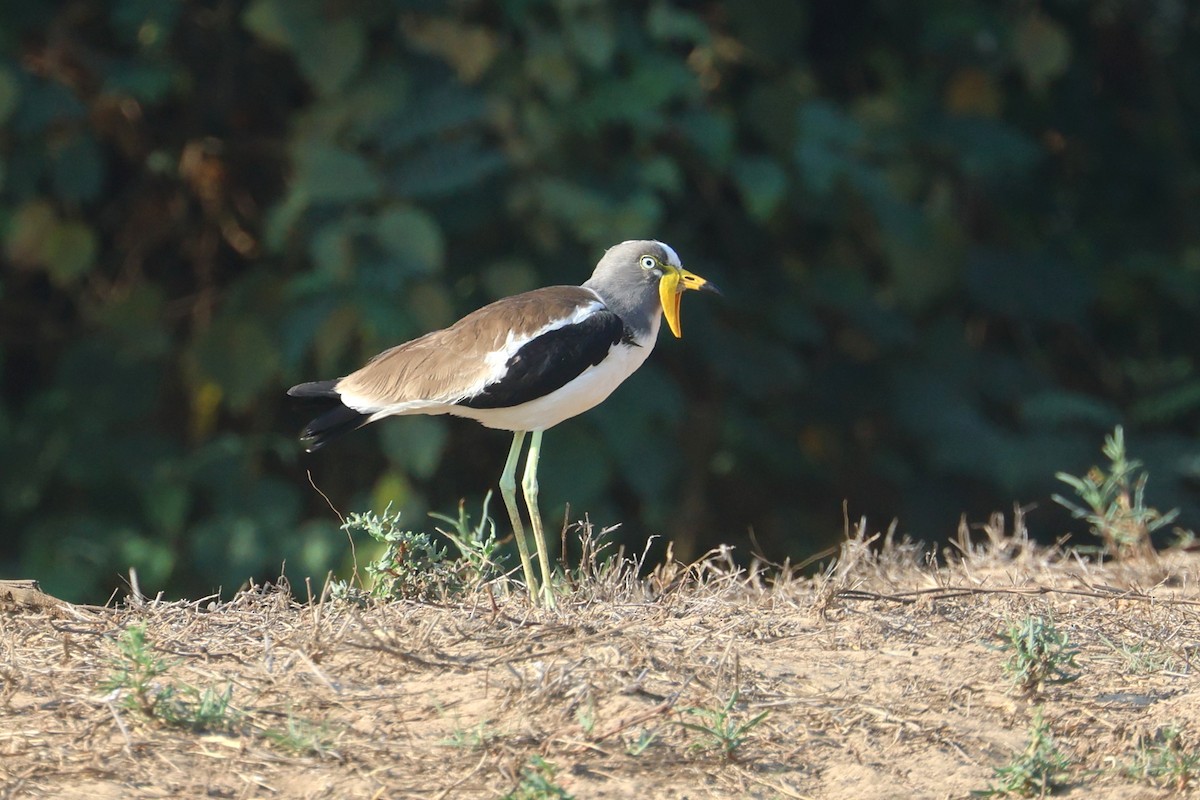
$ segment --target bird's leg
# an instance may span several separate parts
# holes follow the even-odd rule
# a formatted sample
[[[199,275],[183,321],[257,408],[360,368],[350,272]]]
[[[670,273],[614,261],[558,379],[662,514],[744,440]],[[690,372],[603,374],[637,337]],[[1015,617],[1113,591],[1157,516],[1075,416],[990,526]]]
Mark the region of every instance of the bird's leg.
[[[516,541],[521,561],[524,576],[531,599],[536,605],[538,592],[538,584],[534,573],[527,541],[524,535],[523,526],[516,500],[516,480],[515,475],[516,467],[526,433],[525,431],[515,431],[512,444],[499,482],[499,486],[503,500],[509,514],[514,537]]]
[[[538,505],[538,496],[539,490],[537,476],[543,430],[533,430],[528,456],[522,483],[522,487],[529,513],[541,570],[544,601],[547,607],[553,608],[555,604],[552,590],[551,571],[542,521]]]

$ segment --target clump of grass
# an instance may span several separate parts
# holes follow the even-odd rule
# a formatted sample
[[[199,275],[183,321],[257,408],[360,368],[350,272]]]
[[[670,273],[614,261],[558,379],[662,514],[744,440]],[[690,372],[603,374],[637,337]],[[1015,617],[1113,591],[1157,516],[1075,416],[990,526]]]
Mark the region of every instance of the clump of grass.
[[[1163,513],[1146,504],[1144,494],[1149,475],[1142,468],[1142,462],[1127,457],[1123,428],[1117,425],[1112,435],[1106,437],[1102,452],[1109,461],[1108,471],[1093,466],[1084,477],[1079,477],[1063,472],[1056,473],[1056,478],[1072,487],[1083,506],[1056,493],[1052,500],[1069,510],[1073,517],[1087,521],[1093,533],[1100,538],[1106,551],[1115,557],[1122,558],[1138,555],[1148,555],[1154,551],[1149,537],[1153,532],[1173,522],[1179,514],[1179,508]]]
[[[356,530],[364,532],[372,539],[385,545],[383,553],[364,568],[370,579],[369,595],[379,598],[401,597],[410,598],[422,598],[430,595],[434,587],[446,584],[453,576],[453,566],[448,560],[446,548],[438,546],[427,533],[403,529],[400,525],[401,512],[390,514],[390,504],[380,516],[370,512],[349,514],[341,528],[348,532]]]
[[[112,661],[113,672],[102,684],[102,688],[121,696],[124,708],[171,726],[196,730],[229,730],[237,724],[238,715],[231,705],[233,686],[229,685],[223,690],[208,687],[201,689],[185,684],[179,685],[160,680],[173,665],[156,655],[147,641],[144,625],[130,625],[117,639],[117,655]]]
[[[1017,623],[1010,624],[1005,632],[1001,649],[1013,651],[1003,666],[1004,671],[1016,688],[1026,694],[1040,693],[1046,685],[1066,684],[1078,679],[1079,673],[1068,671],[1080,668],[1074,659],[1080,652],[1072,646],[1066,633],[1058,631],[1053,622],[1044,618],[1030,616]]]
[[[480,522],[473,527],[461,503],[457,518],[435,513],[430,516],[449,524],[447,529],[438,529],[459,551],[458,557],[451,557],[447,546],[441,545],[427,533],[403,528],[400,524],[401,512],[390,513],[390,504],[381,515],[370,512],[349,514],[341,528],[346,532],[361,531],[373,540],[385,546],[381,555],[364,567],[370,583],[365,592],[344,581],[334,582],[330,591],[335,598],[362,604],[369,598],[401,598],[424,599],[449,593],[458,593],[490,580],[501,572],[495,557],[499,546],[494,523],[487,514],[490,491],[485,499]]]
[[[693,745],[694,749],[715,750],[726,760],[733,760],[749,733],[768,717],[769,712],[765,711],[747,719],[735,711],[740,697],[740,690],[735,689],[727,700],[719,708],[688,708],[684,712],[700,718],[700,722],[679,722],[683,728],[701,735],[701,741]]]
[[[989,789],[972,791],[972,795],[978,797],[1045,797],[1064,787],[1071,761],[1055,746],[1048,724],[1044,720],[1040,706],[1035,712],[1030,732],[1029,742],[1024,751],[1009,764],[994,769],[995,784],[989,784]]]
[[[630,756],[637,757],[641,755],[653,745],[658,740],[658,734],[650,729],[643,729],[636,738],[626,741],[626,751]]]
[[[1175,668],[1179,662],[1179,657],[1168,649],[1148,644],[1140,644],[1118,643],[1101,634],[1097,638],[1119,658],[1126,674],[1151,674]]]
[[[1124,771],[1130,778],[1146,781],[1161,788],[1171,788],[1181,792],[1187,789],[1200,768],[1200,752],[1186,746],[1182,731],[1175,727],[1164,727],[1152,735],[1139,738],[1133,763]]]
[[[289,713],[284,728],[266,728],[261,731],[261,736],[282,749],[295,755],[306,756],[315,756],[323,758],[337,755],[332,749],[333,736],[326,724],[317,725],[308,720],[294,716]]]
[[[159,684],[158,679],[169,670],[171,665],[153,653],[146,640],[145,625],[134,625],[127,627],[116,639],[117,655],[111,662],[112,674],[100,684],[106,691],[122,693],[122,706],[128,709],[137,711],[148,717],[153,717],[164,687]]]
[[[484,498],[479,523],[473,527],[465,508],[465,503],[460,500],[457,518],[434,512],[430,516],[447,524],[449,528],[436,529],[454,544],[460,554],[456,566],[474,581],[468,581],[477,584],[490,579],[501,571],[497,561],[498,542],[495,523],[488,513],[488,507],[493,493],[489,490]]]
[[[551,764],[535,754],[522,770],[519,784],[510,792],[502,800],[574,800],[574,796],[553,781],[558,770]]]
[[[239,721],[239,715],[231,705],[233,686],[229,685],[222,691],[210,686],[201,689],[188,685],[167,685],[161,694],[157,704],[155,716],[166,724],[195,731],[222,731],[234,729]]]
[[[222,689],[212,686],[200,688],[184,683],[168,681],[164,677],[177,662],[169,662],[156,655],[147,640],[144,625],[131,625],[116,638],[117,654],[112,660],[112,672],[100,685],[118,699],[120,706],[139,715],[145,720],[195,732],[242,733],[257,726],[252,715],[235,708],[232,703],[233,685],[229,684]],[[318,726],[289,714],[285,730],[263,728],[259,736],[295,754],[327,756],[330,752],[329,746],[330,736],[325,726]]]
[[[456,728],[449,737],[443,739],[441,743],[445,746],[475,750],[485,749],[501,738],[501,734],[489,727],[487,721],[483,720],[473,727],[467,728]]]

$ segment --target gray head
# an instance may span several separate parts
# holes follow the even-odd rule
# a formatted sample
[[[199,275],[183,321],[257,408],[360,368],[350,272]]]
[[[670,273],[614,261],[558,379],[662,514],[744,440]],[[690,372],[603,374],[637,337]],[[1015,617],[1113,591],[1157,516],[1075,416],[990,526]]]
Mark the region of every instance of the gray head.
[[[611,309],[633,328],[644,331],[649,329],[660,312],[665,314],[669,326],[676,337],[681,336],[679,321],[680,296],[686,289],[716,291],[716,287],[704,279],[683,269],[678,254],[669,245],[653,240],[629,240],[609,248],[597,265],[591,277],[583,285],[597,292]]]

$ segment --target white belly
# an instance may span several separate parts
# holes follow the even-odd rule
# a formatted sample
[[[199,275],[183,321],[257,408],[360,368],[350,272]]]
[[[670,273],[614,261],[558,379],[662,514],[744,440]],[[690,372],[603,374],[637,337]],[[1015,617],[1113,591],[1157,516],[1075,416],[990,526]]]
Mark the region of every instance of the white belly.
[[[477,420],[486,427],[514,431],[544,430],[592,408],[604,400],[646,360],[653,348],[656,336],[651,335],[639,347],[620,344],[613,346],[606,357],[598,364],[588,368],[573,380],[548,395],[516,406],[505,408],[472,408],[464,406],[455,406],[445,409],[448,414]]]

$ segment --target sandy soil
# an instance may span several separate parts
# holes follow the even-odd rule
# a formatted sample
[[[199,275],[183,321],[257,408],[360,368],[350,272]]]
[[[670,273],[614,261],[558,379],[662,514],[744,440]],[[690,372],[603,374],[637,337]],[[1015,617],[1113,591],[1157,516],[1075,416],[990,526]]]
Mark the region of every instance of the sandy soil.
[[[1039,708],[1067,765],[1058,794],[1078,798],[1155,798],[1188,795],[1199,764],[1200,688],[1193,665],[1200,642],[1200,554],[1173,552],[1131,563],[1102,566],[1040,550],[991,526],[983,544],[962,543],[931,565],[919,547],[851,538],[834,565],[815,578],[783,577],[776,571],[739,572],[720,553],[694,565],[667,565],[641,581],[623,569],[580,580],[555,612],[530,608],[527,599],[498,587],[435,603],[398,601],[361,608],[338,602],[302,602],[283,587],[255,588],[227,602],[162,603],[128,600],[115,609],[83,608],[0,591],[0,798],[352,797],[425,798],[958,798],[1002,784],[995,771],[1025,750]],[[1001,632],[1031,615],[1052,621],[1077,650],[1077,680],[1025,694],[1005,676]],[[146,683],[146,697],[160,704],[146,714],[130,685],[112,687],[131,628],[144,625],[147,654],[166,669]],[[732,730],[767,712],[726,758],[714,736],[684,725],[709,723],[726,704]],[[215,722],[193,726],[186,718],[204,691],[231,702]],[[172,690],[184,720],[166,718]]]

